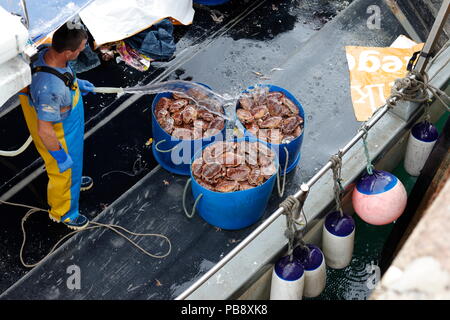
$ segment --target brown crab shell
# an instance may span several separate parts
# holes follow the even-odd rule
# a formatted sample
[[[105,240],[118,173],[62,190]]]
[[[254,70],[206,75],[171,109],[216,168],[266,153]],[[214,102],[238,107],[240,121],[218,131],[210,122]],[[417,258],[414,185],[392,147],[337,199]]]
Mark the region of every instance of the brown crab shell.
[[[236,167],[244,163],[245,159],[244,157],[234,152],[232,152],[228,151],[217,157],[216,158],[217,161],[227,167]]]
[[[161,109],[156,112],[155,113],[156,118],[160,123],[167,119],[170,115],[169,111],[165,109]]]
[[[296,128],[296,127],[300,125],[300,120],[301,118],[297,116],[293,116],[283,120],[281,128],[284,135],[285,134],[291,134]]]
[[[289,108],[290,112],[291,115],[295,115],[299,114],[299,110],[295,104],[288,98],[287,97],[283,97],[281,100],[283,104],[284,105]]]
[[[155,107],[155,113],[161,110],[168,110],[171,104],[172,104],[172,100],[166,97],[162,97],[158,102]]]
[[[205,164],[201,156],[193,161],[191,167],[193,175],[197,178],[201,178],[203,169],[203,167]]]
[[[192,130],[188,128],[187,128],[178,127],[174,128],[171,134],[174,137],[181,140],[192,140],[193,138],[193,132]]]
[[[230,180],[234,180],[240,182],[246,181],[248,178],[250,171],[251,171],[249,167],[244,164],[236,167],[228,168],[226,170],[226,177],[230,179]]]
[[[178,99],[174,101],[173,101],[169,107],[169,111],[172,113],[179,111],[187,105],[188,105],[189,101],[188,99]]]
[[[212,179],[221,173],[222,167],[222,165],[221,164],[217,162],[213,162],[209,163],[208,162],[203,165],[201,175],[203,179],[207,179],[211,180]]]
[[[243,96],[239,99],[239,103],[242,108],[248,111],[252,110],[253,104],[252,98],[251,98],[248,96]]]
[[[209,122],[213,121],[215,119],[214,115],[205,109],[200,107],[197,111],[197,117],[206,121]]]
[[[238,119],[243,123],[250,123],[254,121],[254,118],[251,112],[247,110],[243,109],[238,109],[236,112]]]
[[[248,183],[252,185],[257,186],[261,185],[264,181],[264,177],[261,175],[261,171],[259,167],[257,167],[252,169],[248,177]]]
[[[277,172],[276,168],[273,162],[272,161],[269,165],[262,167],[260,167],[261,173],[261,175],[266,179],[268,179]]]
[[[172,118],[174,119],[174,124],[177,126],[181,126],[183,123],[183,119],[182,112],[178,111],[172,114]]]
[[[237,181],[231,180],[223,180],[218,182],[215,188],[215,191],[225,193],[233,192],[234,191],[238,191],[240,187],[240,185]]]
[[[196,179],[197,183],[203,187],[209,190],[210,190],[214,191],[215,189],[215,188],[214,184],[212,184],[202,179]]]
[[[194,123],[192,122],[197,119],[197,111],[193,105],[187,105],[181,113],[182,115],[183,123],[188,124]]]
[[[269,117],[268,119],[264,120],[261,119],[257,122],[260,128],[269,129],[280,128],[282,123],[282,117],[278,116],[274,116],[276,117]]]
[[[276,100],[272,99],[268,99],[268,110],[271,116],[281,116],[283,111],[282,103],[278,99]]]
[[[245,182],[239,182],[239,191],[243,191],[251,189],[255,187],[254,185],[248,184],[250,183],[243,181]]]
[[[270,116],[269,110],[268,109],[266,105],[259,105],[251,110],[252,115],[255,120],[264,119]]]
[[[283,135],[280,129],[269,129],[268,132],[268,136],[270,139],[270,143],[275,144],[281,144],[282,138],[283,140]]]
[[[221,118],[221,117],[217,117],[209,123],[208,130],[211,129],[216,129],[220,131],[224,128],[224,119]]]
[[[160,124],[162,129],[169,134],[173,134],[172,133],[174,129],[174,119],[170,117],[168,117],[164,119],[161,119]]]

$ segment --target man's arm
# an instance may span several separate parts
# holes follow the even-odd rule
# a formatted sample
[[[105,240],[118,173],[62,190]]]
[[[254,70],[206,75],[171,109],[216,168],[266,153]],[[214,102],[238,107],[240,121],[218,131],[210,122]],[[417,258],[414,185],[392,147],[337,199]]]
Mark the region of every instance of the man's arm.
[[[57,139],[55,131],[54,131],[52,122],[40,120],[38,118],[38,134],[46,148],[51,151],[56,151],[60,149],[60,147],[58,139]]]

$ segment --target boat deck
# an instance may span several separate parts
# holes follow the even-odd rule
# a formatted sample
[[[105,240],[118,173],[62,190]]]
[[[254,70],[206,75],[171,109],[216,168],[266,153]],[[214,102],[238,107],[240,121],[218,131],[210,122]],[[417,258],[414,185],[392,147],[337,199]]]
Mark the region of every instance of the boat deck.
[[[5,221],[0,230],[0,291],[2,299],[173,299],[209,269],[252,231],[260,222],[243,230],[223,231],[209,225],[198,216],[187,219],[181,205],[183,189],[188,177],[172,175],[157,165],[146,143],[151,136],[151,117],[150,108],[153,96],[108,96],[98,94],[85,98],[86,130],[84,172],[94,178],[94,189],[82,194],[80,205],[82,213],[99,222],[117,224],[136,232],[162,233],[172,241],[172,252],[167,258],[159,259],[147,257],[109,230],[85,231],[70,238],[52,256],[30,271],[22,267],[18,256],[22,237],[20,221],[25,212],[24,208],[1,207]],[[197,8],[193,26],[176,26],[177,55],[172,61],[155,63],[149,72],[142,73],[114,63],[107,63],[78,76],[92,82],[97,86],[130,86],[172,79],[191,80],[208,84],[214,91],[236,95],[248,86],[263,82],[276,84],[290,91],[303,105],[307,117],[300,165],[288,175],[285,196],[293,193],[323,165],[333,153],[353,136],[360,125],[354,117],[348,87],[349,81],[343,45],[389,46],[397,36],[406,32],[381,0],[373,1],[383,9],[384,30],[373,31],[364,29],[367,5],[364,1],[352,4],[348,1],[330,1],[325,5],[320,1],[287,1],[281,5],[277,0],[260,1],[247,1],[244,6],[239,0],[214,8],[225,14],[223,22],[214,22],[207,7]],[[33,147],[15,159],[0,158],[1,177],[0,192],[3,196],[34,173],[35,178],[8,200],[45,208],[46,177]],[[34,262],[43,257],[57,240],[69,231],[63,226],[54,224],[43,214],[37,214],[26,224],[29,235],[25,252],[28,262]],[[11,150],[27,138],[27,133],[20,109],[16,108],[1,118],[0,134],[4,135],[20,127],[24,128],[11,142]],[[71,290],[66,287],[67,268],[72,265],[80,266],[83,284],[80,290]],[[139,244],[155,254],[164,254],[168,248],[163,239],[138,239]],[[275,188],[263,219],[276,209],[281,201]],[[350,5],[348,9],[334,21],[336,14]],[[263,81],[260,74],[271,78]],[[136,171],[136,161],[142,165]]]

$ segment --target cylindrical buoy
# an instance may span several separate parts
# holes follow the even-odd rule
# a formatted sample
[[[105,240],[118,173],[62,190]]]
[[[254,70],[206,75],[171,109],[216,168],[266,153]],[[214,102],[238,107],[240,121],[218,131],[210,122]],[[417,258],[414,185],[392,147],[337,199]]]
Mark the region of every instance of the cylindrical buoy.
[[[353,190],[352,199],[353,207],[357,214],[367,223],[375,225],[383,225],[391,223],[399,217],[403,212],[407,203],[407,193],[401,181],[394,175],[388,172],[379,170],[373,170],[373,174],[364,174]]]
[[[412,176],[419,176],[422,169],[438,138],[438,132],[435,126],[431,123],[427,121],[423,121],[414,125],[410,133],[408,141],[404,163],[405,170]]]
[[[342,269],[346,267],[350,264],[352,257],[354,245],[355,227],[354,219],[349,215],[344,213],[343,215],[338,211],[334,211],[327,215],[324,222],[322,236],[322,248],[325,259],[326,265],[334,269]]]
[[[301,300],[303,295],[305,275],[304,274],[304,269],[300,261],[294,257],[289,255],[283,257],[276,262],[273,268],[271,285],[270,298],[272,300]]]
[[[293,254],[295,258],[299,259],[302,264],[304,268],[305,276],[305,281],[303,293],[303,296],[310,298],[319,296],[325,288],[326,280],[326,270],[325,259],[323,254],[321,250],[316,246],[311,244],[307,244],[306,246],[298,246],[294,249]]]

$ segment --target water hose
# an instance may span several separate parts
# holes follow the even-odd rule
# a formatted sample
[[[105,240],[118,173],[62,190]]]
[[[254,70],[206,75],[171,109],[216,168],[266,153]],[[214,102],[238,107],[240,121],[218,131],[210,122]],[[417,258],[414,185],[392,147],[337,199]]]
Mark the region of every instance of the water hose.
[[[93,92],[98,93],[115,94],[123,94],[124,92],[124,88],[117,87],[95,87],[93,90]]]

